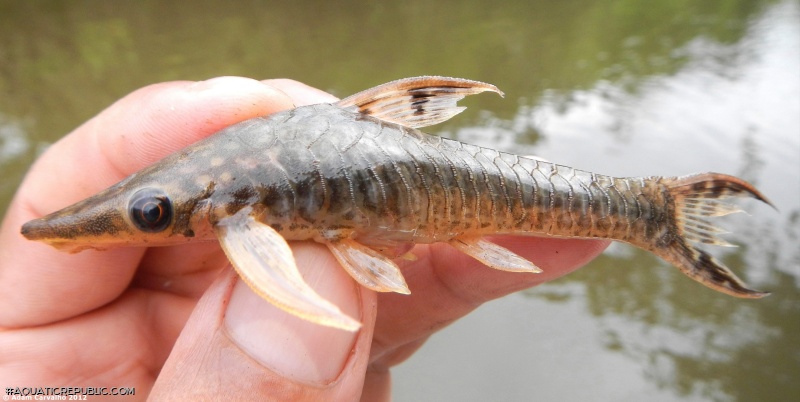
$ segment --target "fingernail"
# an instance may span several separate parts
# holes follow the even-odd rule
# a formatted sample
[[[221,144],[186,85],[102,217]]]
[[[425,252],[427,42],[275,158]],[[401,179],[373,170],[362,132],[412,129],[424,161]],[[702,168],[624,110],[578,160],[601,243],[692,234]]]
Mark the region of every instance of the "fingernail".
[[[239,280],[232,291],[231,298],[225,314],[224,323],[230,339],[252,358],[279,375],[294,381],[318,385],[329,384],[338,378],[350,355],[358,333],[318,325],[297,317],[277,308],[254,293],[243,281]],[[312,288],[324,298],[336,305],[346,314],[357,319],[361,318],[359,290],[354,282],[324,249],[305,249],[316,244],[299,244],[294,250],[298,266],[303,276]]]

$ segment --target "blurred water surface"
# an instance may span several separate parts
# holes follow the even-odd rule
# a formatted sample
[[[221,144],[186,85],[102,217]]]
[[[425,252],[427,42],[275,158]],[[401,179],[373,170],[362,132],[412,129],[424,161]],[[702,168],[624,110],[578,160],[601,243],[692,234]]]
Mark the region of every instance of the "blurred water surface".
[[[612,175],[679,175],[706,170],[740,175],[758,186],[776,204],[778,211],[749,201],[742,204],[751,213],[728,217],[723,224],[734,233],[726,237],[741,247],[712,251],[753,286],[774,293],[760,301],[737,300],[702,288],[655,257],[619,244],[584,269],[559,281],[487,304],[472,315],[433,337],[416,356],[394,370],[396,401],[434,401],[445,400],[786,401],[800,399],[800,21],[800,1],[583,0],[491,3],[478,1],[330,2],[162,2],[149,0],[135,2],[73,1],[0,2],[0,211],[2,215],[24,173],[40,151],[123,95],[143,85],[168,80],[198,80],[226,74],[257,78],[290,77],[343,96],[392,79],[423,74],[460,76],[494,83],[507,93],[506,99],[489,96],[466,100],[471,109],[456,119],[427,131],[518,153],[539,155],[556,162]]]

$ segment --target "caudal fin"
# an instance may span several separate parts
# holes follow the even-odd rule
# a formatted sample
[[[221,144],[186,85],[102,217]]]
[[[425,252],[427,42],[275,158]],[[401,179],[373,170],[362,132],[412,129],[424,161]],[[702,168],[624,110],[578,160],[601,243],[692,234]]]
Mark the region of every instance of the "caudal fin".
[[[732,205],[718,200],[731,197],[751,197],[772,205],[764,196],[750,184],[743,180],[732,176],[714,173],[706,173],[671,179],[664,179],[660,182],[666,186],[674,201],[675,209],[676,232],[668,246],[652,250],[658,255],[676,266],[688,276],[708,287],[733,296],[744,298],[760,298],[770,294],[751,289],[730,270],[703,250],[695,248],[691,243],[701,243],[725,246],[733,246],[716,236],[725,232],[709,222],[706,218],[728,215],[742,210]]]

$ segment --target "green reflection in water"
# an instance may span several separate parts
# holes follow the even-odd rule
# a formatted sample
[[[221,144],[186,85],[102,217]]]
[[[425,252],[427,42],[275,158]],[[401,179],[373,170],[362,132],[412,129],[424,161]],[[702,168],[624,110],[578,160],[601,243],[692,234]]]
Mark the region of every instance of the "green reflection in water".
[[[473,111],[433,131],[446,131],[484,121],[479,110],[487,110],[500,125],[513,121],[522,109],[547,104],[564,113],[576,104],[575,92],[608,83],[633,95],[643,91],[652,77],[673,75],[697,59],[687,49],[698,40],[730,45],[742,41],[752,21],[776,1],[720,0],[609,0],[523,1],[492,4],[480,1],[328,2],[165,2],[149,0],[136,2],[4,2],[0,4],[0,164],[4,177],[0,188],[0,216],[4,212],[18,182],[39,151],[131,90],[155,82],[180,79],[195,80],[222,75],[295,78],[343,96],[390,79],[422,74],[461,76],[495,83],[509,94],[509,100],[486,97],[467,100]],[[755,260],[771,270],[765,281],[776,295],[762,302],[747,302],[721,297],[698,286],[647,254],[636,251],[626,256],[605,256],[564,281],[586,284],[586,305],[600,320],[608,320],[606,345],[645,362],[651,380],[685,394],[704,386],[712,397],[722,394],[744,401],[800,394],[795,378],[800,372],[798,278],[774,268],[783,264],[798,266],[798,210],[784,211],[783,231],[765,225],[752,229],[751,246],[726,255],[726,262],[738,272]],[[722,47],[708,56],[715,61],[715,73],[736,76],[736,66],[751,56],[743,46]],[[745,150],[743,176],[752,180],[764,158],[757,147],[758,139],[748,139],[746,144],[730,144],[730,152]],[[526,130],[514,131],[517,143],[534,144],[544,136],[533,123]],[[555,286],[539,296],[570,301],[576,298]],[[686,339],[696,347],[688,350],[670,348]],[[645,343],[654,334],[666,334],[664,343]],[[629,325],[613,326],[618,316]]]

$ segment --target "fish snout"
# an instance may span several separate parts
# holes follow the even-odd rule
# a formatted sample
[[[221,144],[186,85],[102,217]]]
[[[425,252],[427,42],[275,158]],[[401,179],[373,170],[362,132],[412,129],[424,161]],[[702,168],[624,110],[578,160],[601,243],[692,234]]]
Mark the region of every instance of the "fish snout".
[[[43,217],[29,221],[22,226],[20,232],[27,239],[46,243],[59,249],[79,251],[88,248],[97,248],[89,244],[118,243],[122,234],[130,234],[131,230],[120,211],[112,208],[87,208],[80,203]]]

